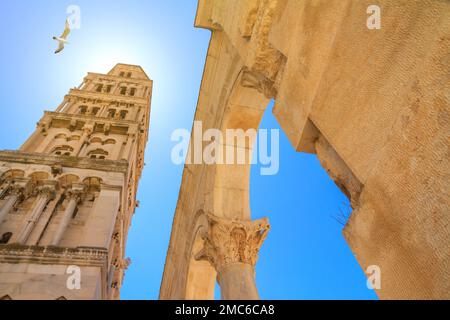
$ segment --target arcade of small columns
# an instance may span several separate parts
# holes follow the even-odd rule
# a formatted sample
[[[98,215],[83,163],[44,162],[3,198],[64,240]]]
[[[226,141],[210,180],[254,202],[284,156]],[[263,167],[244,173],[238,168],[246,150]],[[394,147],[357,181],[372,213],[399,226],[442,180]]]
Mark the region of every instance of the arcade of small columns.
[[[5,202],[0,210],[0,225],[6,217],[6,215],[26,201],[31,202],[31,208],[27,211],[23,222],[18,230],[17,235],[13,235],[12,239],[7,242],[11,243],[15,243],[23,245],[27,244],[30,235],[48,203],[53,200],[62,207],[64,199],[64,212],[52,237],[49,245],[54,246],[58,246],[80,202],[88,197],[95,198],[95,193],[99,192],[101,179],[92,177],[86,179],[84,183],[76,182],[78,177],[71,175],[63,176],[60,180],[42,179],[37,180],[35,176],[47,176],[48,174],[44,172],[35,173],[26,178],[23,177],[23,172],[17,170],[5,172],[1,190],[2,196]],[[17,177],[7,177],[12,172],[20,175]],[[75,181],[67,185],[70,180]],[[55,210],[59,209],[55,206]]]

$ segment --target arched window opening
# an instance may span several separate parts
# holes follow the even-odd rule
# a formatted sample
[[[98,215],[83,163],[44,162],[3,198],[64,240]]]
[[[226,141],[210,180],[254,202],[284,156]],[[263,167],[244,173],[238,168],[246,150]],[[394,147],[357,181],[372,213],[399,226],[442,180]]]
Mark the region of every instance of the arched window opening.
[[[67,137],[67,141],[76,141],[80,140],[80,136],[78,135],[74,135],[70,136],[68,139]]]
[[[87,110],[88,107],[85,105],[83,105],[79,107],[79,113],[82,114],[86,114]]]
[[[91,144],[98,143],[102,143],[102,142],[101,138],[97,137],[93,137],[90,141]]]
[[[124,77],[125,73],[124,72],[120,72],[119,76],[122,77]]]
[[[136,88],[131,88],[130,91],[130,96],[134,96],[136,91]]]
[[[87,193],[90,193],[95,195],[95,193],[100,191],[100,187],[102,182],[102,179],[97,177],[88,177],[84,179],[83,182],[86,186],[86,189]]]
[[[97,115],[97,114],[100,109],[99,107],[93,107],[91,111],[92,116],[93,115]]]
[[[67,145],[63,145],[65,146],[59,146],[53,149],[52,153],[55,155],[59,155],[70,156],[74,149],[71,147]]]
[[[103,86],[103,84],[98,84],[96,90],[98,92],[102,92]]]
[[[108,139],[103,142],[104,145],[114,144],[117,142],[113,139]]]
[[[106,90],[107,93],[110,93],[112,89],[112,85],[107,85]]]
[[[121,87],[120,92],[121,95],[125,95],[127,90],[127,88],[125,87]]]
[[[127,78],[131,78],[132,73],[130,72],[127,73]]]
[[[100,148],[93,150],[88,153],[88,156],[92,159],[106,159],[106,157],[108,154],[108,152],[102,149],[98,149]]]
[[[2,181],[7,180],[13,180],[17,178],[23,178],[25,174],[26,173],[22,170],[17,169],[14,169],[10,170],[6,171],[8,172],[3,173],[0,180]]]
[[[47,172],[42,171],[38,171],[30,174],[29,176],[31,179],[33,183],[38,184],[49,177],[49,173]]]
[[[114,109],[109,109],[108,111],[108,115],[110,118],[114,118],[115,114],[116,114],[116,110]]]
[[[66,134],[62,133],[55,135],[54,139],[66,139],[67,135],[66,137]]]
[[[120,113],[120,118],[124,120],[125,119],[128,112],[127,110],[121,110]]]
[[[63,188],[69,187],[74,183],[79,181],[80,179],[77,175],[71,174],[66,174],[58,179],[61,187],[65,187]]]
[[[11,238],[13,234],[11,233],[13,232],[5,232],[0,239],[0,244],[7,244]]]

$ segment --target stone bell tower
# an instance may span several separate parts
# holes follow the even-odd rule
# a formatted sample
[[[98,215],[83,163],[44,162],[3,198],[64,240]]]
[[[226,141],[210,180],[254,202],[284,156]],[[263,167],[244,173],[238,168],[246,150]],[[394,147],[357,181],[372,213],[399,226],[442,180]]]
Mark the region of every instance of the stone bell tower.
[[[138,184],[143,168],[144,152],[148,136],[152,82],[140,66],[118,64],[107,74],[88,73],[78,88],[71,89],[55,112],[46,111],[37,125],[37,129],[17,151],[0,151],[0,299],[118,299],[125,271],[130,261],[124,255],[127,236],[132,216],[137,206],[136,195]]]

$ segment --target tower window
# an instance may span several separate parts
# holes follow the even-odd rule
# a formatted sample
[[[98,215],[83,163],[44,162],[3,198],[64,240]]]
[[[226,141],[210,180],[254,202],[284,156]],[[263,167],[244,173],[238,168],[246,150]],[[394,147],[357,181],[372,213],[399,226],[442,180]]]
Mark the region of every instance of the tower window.
[[[57,134],[54,139],[65,139],[68,137],[63,133],[59,133],[61,134]]]
[[[109,109],[108,111],[108,115],[110,118],[114,118],[115,114],[116,114],[116,110],[114,109]]]
[[[82,114],[86,114],[87,110],[87,106],[83,105],[79,107],[79,113]]]
[[[123,77],[124,77],[124,72],[120,72],[120,76]]]
[[[125,95],[126,93],[127,88],[125,87],[121,87],[120,92],[121,95]]]
[[[99,84],[97,87],[96,91],[99,92],[101,92],[103,88],[103,84]]]
[[[106,90],[107,93],[110,93],[112,88],[112,85],[107,85]]]
[[[12,236],[12,233],[11,232],[8,232],[4,233],[0,239],[0,244],[7,244]]]
[[[127,75],[128,78],[131,78],[132,73],[130,72],[128,72]]]
[[[98,148],[99,149],[91,150],[88,154],[88,156],[92,159],[105,159],[108,154],[108,152],[102,149]]]
[[[100,108],[98,107],[93,107],[91,111],[92,115],[96,115],[98,112]]]
[[[130,96],[134,96],[136,91],[136,88],[131,88],[130,91]]]
[[[127,111],[125,110],[121,110],[120,113],[120,117],[121,119],[125,119],[127,114]]]
[[[54,148],[52,153],[55,155],[59,155],[70,156],[73,151],[73,148],[67,145],[63,145],[65,146],[59,146],[55,148]]]

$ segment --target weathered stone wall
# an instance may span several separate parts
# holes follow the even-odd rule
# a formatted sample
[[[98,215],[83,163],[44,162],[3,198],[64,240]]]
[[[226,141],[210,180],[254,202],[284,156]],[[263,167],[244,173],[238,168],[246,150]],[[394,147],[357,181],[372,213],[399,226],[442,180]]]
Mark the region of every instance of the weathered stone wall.
[[[374,2],[363,0],[269,0],[229,1],[210,0],[199,2],[195,26],[211,29],[212,33],[195,120],[202,120],[208,127],[225,128],[229,126],[256,128],[269,97],[275,99],[274,114],[296,150],[317,154],[322,164],[343,191],[349,196],[354,210],[344,230],[344,235],[362,268],[375,264],[381,268],[382,288],[376,292],[384,299],[419,298],[450,298],[450,261],[449,154],[450,52],[450,2],[436,0],[376,1],[381,10],[381,30],[369,30],[366,25],[367,9]],[[249,169],[226,166],[187,165],[184,172],[160,295],[162,299],[186,297],[195,234],[196,214],[199,210],[233,218],[250,219],[248,197]],[[205,289],[204,294],[189,298],[210,298],[211,292]],[[227,123],[226,119],[239,119],[232,124]],[[218,181],[226,181],[219,191]]]

